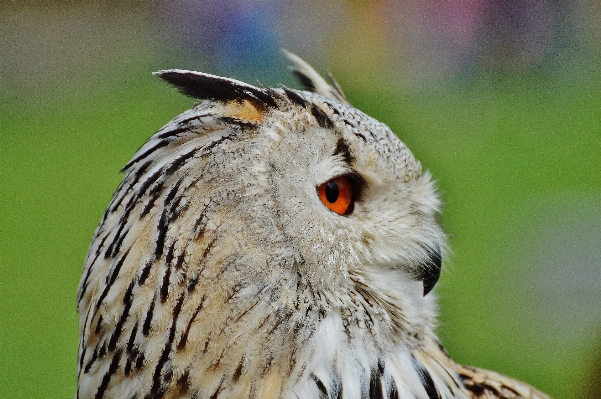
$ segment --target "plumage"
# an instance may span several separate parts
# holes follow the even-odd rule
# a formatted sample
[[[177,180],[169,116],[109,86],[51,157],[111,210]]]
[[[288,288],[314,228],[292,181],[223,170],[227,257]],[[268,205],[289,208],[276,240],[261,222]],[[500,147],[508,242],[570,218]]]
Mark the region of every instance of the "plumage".
[[[123,169],[125,174],[96,231],[86,259],[78,294],[80,329],[77,398],[519,398],[542,399],[548,397],[525,384],[491,372],[454,364],[435,336],[435,296],[431,291],[439,278],[446,237],[437,222],[439,201],[430,176],[389,128],[352,107],[333,78],[331,86],[299,57],[289,53],[295,74],[314,92],[252,86],[235,80],[192,71],[166,70],[156,74],[199,102],[156,132]]]

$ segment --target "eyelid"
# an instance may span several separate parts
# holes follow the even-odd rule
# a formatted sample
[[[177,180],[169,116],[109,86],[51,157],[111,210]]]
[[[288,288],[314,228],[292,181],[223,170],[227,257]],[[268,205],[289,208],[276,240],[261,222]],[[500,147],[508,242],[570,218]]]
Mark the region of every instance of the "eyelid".
[[[356,175],[356,173],[352,167],[341,156],[336,155],[324,157],[318,160],[314,169],[315,177],[314,184],[320,185],[327,181],[329,181],[338,177],[346,175]]]

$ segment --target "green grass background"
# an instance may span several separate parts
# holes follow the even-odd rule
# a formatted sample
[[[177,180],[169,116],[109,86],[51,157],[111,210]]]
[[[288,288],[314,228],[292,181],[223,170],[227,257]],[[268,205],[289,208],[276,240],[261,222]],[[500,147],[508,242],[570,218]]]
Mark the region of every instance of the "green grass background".
[[[582,297],[577,290],[558,299],[554,285],[562,279],[546,282],[547,266],[558,260],[548,253],[563,253],[562,245],[577,253],[593,253],[590,268],[594,280],[601,265],[594,249],[601,246],[601,87],[597,66],[584,73],[548,70],[514,74],[485,73],[426,89],[393,89],[378,75],[356,86],[352,71],[333,71],[355,106],[388,124],[436,177],[445,206],[441,221],[450,236],[452,252],[439,286],[442,339],[455,360],[489,368],[529,381],[557,398],[583,398],[594,380],[592,366],[601,341],[599,317],[589,318],[601,305],[598,294]],[[75,391],[77,328],[75,295],[83,262],[92,234],[121,177],[119,171],[146,138],[173,117],[193,104],[149,74],[167,66],[155,42],[138,37],[124,48],[115,48],[115,56],[87,59],[84,70],[67,69],[64,79],[17,75],[18,79],[0,79],[0,345],[0,398],[71,398]]]

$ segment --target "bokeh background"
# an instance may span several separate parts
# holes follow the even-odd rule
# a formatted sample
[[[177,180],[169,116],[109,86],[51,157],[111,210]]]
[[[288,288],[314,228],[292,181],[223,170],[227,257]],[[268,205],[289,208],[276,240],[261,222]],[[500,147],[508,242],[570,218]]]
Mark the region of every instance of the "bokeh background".
[[[354,105],[389,125],[436,177],[445,206],[441,219],[453,249],[438,289],[440,300],[440,337],[456,361],[493,369],[533,383],[558,399],[601,398],[601,112],[601,2],[593,0],[383,0],[375,1],[243,0],[165,1],[0,1],[0,398],[72,398],[75,391],[77,328],[75,296],[81,269],[93,231],[121,177],[119,170],[152,133],[194,103],[149,74],[167,68],[194,69],[262,84],[298,87],[286,70],[287,62],[278,50],[282,46],[302,56],[320,71],[333,73]]]

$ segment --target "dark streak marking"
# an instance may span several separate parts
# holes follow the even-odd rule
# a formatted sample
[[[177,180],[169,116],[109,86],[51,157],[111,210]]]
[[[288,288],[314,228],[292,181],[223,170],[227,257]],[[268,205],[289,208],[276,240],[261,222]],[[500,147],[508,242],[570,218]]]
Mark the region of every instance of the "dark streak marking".
[[[185,346],[187,342],[187,338],[192,324],[200,311],[203,307],[206,295],[203,295],[203,297],[200,302],[197,308],[189,321],[185,331],[183,333],[178,344],[177,343],[176,349],[179,351],[185,348]]]
[[[362,139],[364,142],[368,142],[367,141],[366,137],[362,134],[358,132],[355,132],[354,130],[353,134],[358,137]]]
[[[481,397],[485,392],[486,387],[483,385],[466,383],[464,380],[464,384],[465,388],[476,395],[476,397]]]
[[[519,392],[518,392],[513,388],[504,384],[496,385],[498,384],[491,384],[485,380],[475,379],[473,375],[469,375],[464,371],[458,371],[459,378],[460,378],[464,387],[478,397],[482,397],[484,395],[489,398],[489,394],[493,394],[490,397],[507,398],[511,396],[511,398],[516,397],[522,397]],[[469,367],[463,367],[467,370],[471,371],[472,373],[476,371],[476,369]],[[503,394],[501,390],[506,391],[504,390],[510,391],[512,395]]]
[[[123,221],[123,220],[125,213],[120,219],[119,226],[116,232],[113,237],[112,241],[108,246],[105,251],[104,256],[105,260],[111,257],[114,257],[113,248],[115,247],[116,243],[120,238],[121,233],[125,227],[126,221],[127,220]]]
[[[136,370],[140,370],[142,367],[144,363],[144,353],[140,352],[136,350],[136,359],[135,366]]]
[[[144,336],[148,336],[149,333],[154,310],[156,298],[156,293],[152,300],[148,310],[143,324],[143,327],[142,331]]]
[[[175,265],[175,269],[177,270],[181,270],[184,261],[185,255],[185,249],[184,252],[179,255],[176,261]]]
[[[149,201],[144,206],[144,207],[140,213],[140,217],[139,218],[140,220],[144,218],[152,209],[155,205],[158,196],[154,195],[155,196],[150,197]]]
[[[188,118],[183,119],[177,122],[177,127],[171,130],[167,130],[164,132],[156,135],[155,138],[162,139],[174,136],[180,133],[188,131],[192,131],[201,127],[202,126],[190,126],[190,122],[194,121],[198,121],[200,125],[203,123],[199,120],[204,117],[211,116],[213,115],[210,113],[205,113],[201,114],[195,114]]]
[[[140,274],[139,280],[138,281],[138,285],[141,286],[143,285],[149,275],[150,269],[154,263],[155,259],[153,258],[146,263]]]
[[[131,212],[137,204],[139,199],[143,196],[145,192],[161,175],[161,170],[158,170],[152,175],[144,181],[136,192],[137,193],[131,195],[127,203],[119,220],[120,226],[119,232],[121,231],[124,225],[127,221]],[[118,233],[115,235],[117,236],[120,234]],[[116,190],[120,192],[120,189]],[[107,257],[106,253],[104,257]]]
[[[296,104],[300,106],[305,109],[307,108],[308,102],[307,100],[303,98],[303,97],[292,90],[286,87],[282,87],[282,88],[291,102]]]
[[[326,388],[322,381],[314,374],[312,372],[310,376],[315,383],[320,393],[320,398],[329,398],[328,393]]]
[[[384,394],[383,390],[382,383],[380,376],[376,370],[372,369],[370,373],[369,397],[371,399],[380,399],[384,398]]]
[[[165,183],[165,179],[158,181],[148,190],[147,195],[149,198],[149,200],[140,214],[140,220],[147,215],[154,206],[157,200],[162,195]]]
[[[95,262],[99,255],[101,253],[104,246],[104,244],[106,240],[110,234],[110,232],[108,232],[102,239],[99,244],[96,250],[96,256],[94,260],[94,262]]]
[[[96,326],[95,331],[96,334],[99,334],[100,331],[102,326],[103,319],[102,315],[103,314],[99,315]],[[96,314],[95,312],[94,314]]]
[[[173,200],[178,191],[182,181],[178,180],[172,187],[169,191],[165,197],[164,204],[166,208]]]
[[[173,173],[184,165],[189,159],[194,157],[198,151],[205,148],[200,146],[200,148],[196,148],[184,154],[182,154],[175,160],[164,169],[164,174],[166,178],[170,177]]]
[[[167,146],[170,142],[167,140],[163,140],[158,143],[143,153],[135,157],[125,165],[122,169],[122,170],[126,170],[128,169],[134,164],[147,157],[152,153],[161,148]]]
[[[242,312],[237,316],[235,320],[232,321],[237,322],[243,317],[257,305],[260,301],[260,299],[257,299],[252,305],[248,307]]]
[[[199,280],[199,273],[189,280],[187,288],[188,293],[192,293],[194,291]]]
[[[127,378],[131,372],[132,357],[128,357],[126,361],[126,364],[124,368],[124,374]]]
[[[227,124],[239,126],[241,128],[255,128],[259,125],[258,124],[257,122],[252,122],[238,118],[234,117],[222,116],[217,119]]]
[[[169,281],[171,273],[171,268],[169,264],[168,263],[165,269],[165,274],[164,274],[162,283],[160,289],[160,298],[161,304],[165,302],[168,296],[169,285]]]
[[[156,242],[155,252],[155,256],[157,259],[161,257],[163,253],[165,240],[168,228],[168,220],[167,209],[165,209],[162,214],[160,218],[159,223],[157,227],[158,232]]]
[[[89,279],[92,269],[95,269],[92,267],[98,258],[101,251],[100,250],[101,246],[106,238],[108,236],[105,236],[102,241],[96,252],[94,259],[90,264],[91,265],[87,268],[85,276],[81,285],[81,289],[80,290],[78,299],[78,303],[81,302],[81,301],[87,290],[89,282]]]
[[[300,83],[306,90],[311,92],[315,92],[315,86],[313,80],[306,75],[301,71],[299,69],[293,68],[292,67],[291,71],[296,77]]]
[[[89,264],[90,265],[87,269],[84,280],[83,279],[82,287],[79,293],[78,302],[82,299],[87,289],[87,287],[89,283],[89,279],[91,272],[94,268],[93,266],[98,259],[101,251],[100,245],[96,251],[94,258]],[[108,235],[103,238],[101,245],[102,244]]]
[[[128,287],[124,295],[123,302],[124,306],[123,311],[115,327],[112,335],[108,345],[108,351],[111,352],[115,350],[117,341],[119,337],[122,332],[122,328],[129,314],[133,299],[132,291],[135,284],[133,280]]]
[[[224,136],[205,145],[201,147],[201,149],[203,151],[203,155],[209,152],[214,148],[226,140],[230,139],[230,141],[235,137],[234,133],[231,133],[230,135]]]
[[[391,380],[390,389],[390,390],[388,393],[388,398],[391,399],[400,399],[398,389],[394,380]]]
[[[122,354],[122,350],[120,348],[115,354],[110,364],[109,369],[103,377],[102,381],[94,398],[98,399],[102,398],[113,374],[117,371],[118,365]]]
[[[189,370],[186,370],[180,377],[177,381],[177,386],[179,389],[179,394],[182,395],[188,392],[190,388],[189,375]]]
[[[193,130],[197,128],[197,127],[190,126],[186,126],[180,123],[178,127],[171,130],[169,130],[155,136],[155,137],[159,139],[163,139],[170,138],[177,135],[177,134]],[[194,117],[193,119],[198,119],[198,117]]]
[[[205,214],[201,213],[195,222],[192,231],[196,232],[195,233],[195,240],[196,240],[200,239],[203,235],[205,230],[206,224],[205,222],[203,225],[203,221]]]
[[[267,314],[261,321],[256,328],[257,331],[260,331],[267,322],[270,318],[271,320],[271,314]]]
[[[90,359],[86,365],[84,369],[84,374],[88,373],[93,363],[97,360],[98,356],[97,350],[94,350]]]
[[[129,177],[132,172],[129,173],[118,188],[116,193],[122,193],[121,197],[117,199],[116,195],[108,206],[107,211],[109,208],[111,213],[115,212],[121,204],[123,200],[126,196],[133,188],[144,174],[152,163],[153,162],[149,160],[136,169],[132,179],[128,184],[128,188],[124,188],[125,183]],[[122,173],[126,169],[122,168]]]
[[[345,162],[346,163],[350,165],[352,158],[351,152],[347,142],[341,137],[340,137],[337,142],[335,150],[333,155],[335,156],[338,155],[342,156]]]
[[[83,367],[83,361],[85,357],[87,351],[87,347],[83,347],[83,346],[81,343],[80,346],[83,349],[79,357],[78,366],[79,371],[78,376],[79,376]]]
[[[183,298],[186,292],[183,292],[178,299],[173,310],[171,328],[170,326],[168,339],[157,363],[153,376],[153,382],[148,397],[155,397],[158,395],[163,393],[165,388],[161,385],[161,372],[169,357],[174,339],[176,330],[176,325],[183,302]]]
[[[131,195],[130,199],[129,199],[121,216],[119,221],[120,225],[119,232],[120,232],[127,221],[131,212],[135,207],[138,202],[146,192],[150,186],[156,182],[162,175],[162,169],[159,169],[149,177],[143,182],[135,193]],[[109,252],[105,253],[105,258],[109,256]],[[119,235],[119,233],[116,234]]]
[[[378,372],[380,376],[382,376],[384,375],[385,365],[385,361],[384,363],[383,359],[379,358],[378,361]]]
[[[170,208],[170,212],[169,219],[170,223],[172,223],[178,219],[182,213],[186,211],[189,207],[190,206],[190,202],[189,201],[180,206],[181,203],[184,198],[182,195],[174,200]]]
[[[325,128],[331,129],[335,126],[331,119],[327,116],[325,112],[315,104],[311,104],[309,111],[315,118],[320,126],[323,128]]]
[[[206,258],[211,251],[214,245],[218,238],[219,237],[215,237],[207,246],[204,251],[202,255],[201,260],[207,259]]]
[[[129,375],[131,368],[131,363],[134,359],[136,354],[134,351],[134,343],[138,328],[138,322],[136,322],[133,328],[126,346],[126,352],[128,355],[124,372],[126,376]]]
[[[422,384],[427,394],[429,399],[442,399],[440,395],[437,390],[436,386],[434,383],[430,374],[424,366],[412,355],[411,358],[415,369],[418,374]]]
[[[101,346],[98,352],[98,358],[103,358],[106,354],[106,342],[104,342]]]
[[[173,259],[173,254],[176,242],[175,241],[168,247],[167,252],[165,258],[165,262],[167,265],[171,265],[170,264]]]
[[[116,264],[110,277],[107,281],[104,289],[97,302],[95,308],[97,312],[102,302],[108,293],[114,282],[123,264],[131,249],[130,247],[125,253],[119,260]]]
[[[215,362],[211,365],[211,369],[216,371],[217,369],[218,371],[221,362],[226,354],[226,350],[222,350],[219,356]],[[219,336],[223,331],[223,329],[221,329]]]
[[[121,246],[125,238],[128,234],[129,233],[129,229],[122,234],[121,233],[125,225],[125,223],[121,224],[118,231],[118,235],[116,235],[113,241],[105,253],[105,260],[109,257],[113,257],[117,255],[121,248]]]
[[[210,399],[216,399],[221,391],[223,390],[223,386],[224,378],[222,378],[219,385],[216,390],[210,397]]]
[[[141,183],[140,187],[136,191],[135,195],[132,195],[129,200],[124,211],[124,216],[129,214],[135,205],[135,204],[146,192],[152,185],[156,183],[163,174],[163,170],[161,167],[145,180]],[[126,220],[128,217],[123,218],[122,216],[121,220]]]
[[[232,380],[235,384],[237,382],[242,374],[242,370],[244,361],[245,360],[243,356],[232,376]]]

